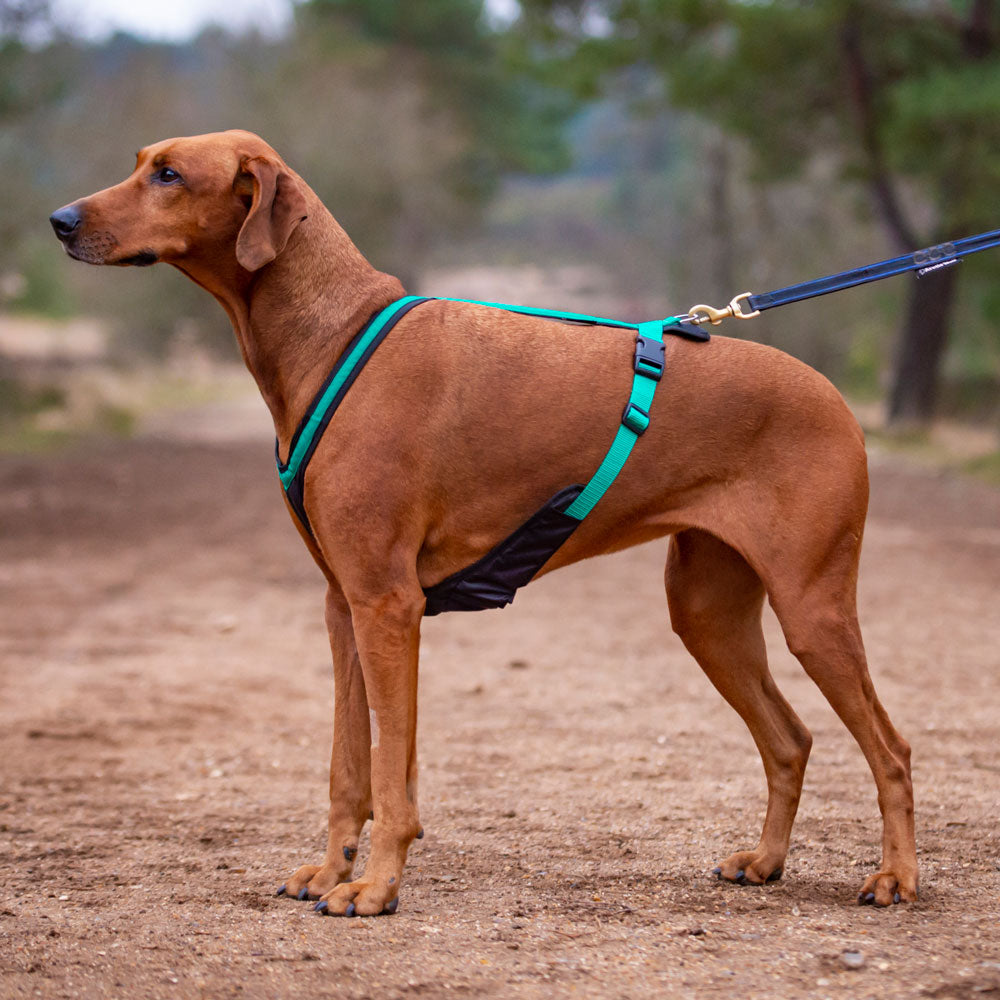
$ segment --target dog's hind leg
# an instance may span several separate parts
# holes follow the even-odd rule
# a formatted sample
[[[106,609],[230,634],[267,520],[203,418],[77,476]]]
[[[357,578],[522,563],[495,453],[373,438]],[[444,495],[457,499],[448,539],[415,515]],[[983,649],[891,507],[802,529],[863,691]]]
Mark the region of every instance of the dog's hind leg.
[[[782,873],[811,744],[809,732],[777,688],[768,669],[761,620],[764,589],[759,577],[739,553],[712,535],[698,530],[686,530],[671,538],[666,573],[666,588],[673,628],[724,698],[744,719],[761,755],[768,787],[768,805],[759,844],[754,850],[735,853],[720,863],[715,873],[732,882],[758,884],[778,879]]]
[[[364,681],[349,608],[339,589],[331,583],[326,598],[326,620],[333,655],[335,688],[334,730],[330,772],[330,804],[327,853],[322,865],[305,865],[298,869],[279,892],[303,898],[319,899],[337,885],[350,879],[358,846],[359,836],[371,808],[370,747],[370,719]]]
[[[806,570],[797,581],[786,576],[771,590],[771,600],[789,646],[859,744],[874,776],[883,823],[883,857],[881,870],[865,879],[857,901],[883,906],[917,899],[918,882],[909,745],[894,727],[877,696],[869,673],[855,607],[855,592],[860,540],[858,532],[846,532],[828,548],[819,563],[802,564]]]

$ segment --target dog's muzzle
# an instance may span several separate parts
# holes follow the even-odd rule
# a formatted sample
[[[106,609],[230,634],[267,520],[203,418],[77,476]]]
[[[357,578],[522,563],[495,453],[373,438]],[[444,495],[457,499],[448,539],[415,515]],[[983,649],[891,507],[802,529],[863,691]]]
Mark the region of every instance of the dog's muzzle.
[[[126,257],[121,257],[118,241],[111,232],[85,225],[85,212],[74,203],[59,209],[51,215],[49,220],[55,233],[70,257],[89,264],[106,264],[148,266],[157,262],[158,256],[153,250],[145,248]]]

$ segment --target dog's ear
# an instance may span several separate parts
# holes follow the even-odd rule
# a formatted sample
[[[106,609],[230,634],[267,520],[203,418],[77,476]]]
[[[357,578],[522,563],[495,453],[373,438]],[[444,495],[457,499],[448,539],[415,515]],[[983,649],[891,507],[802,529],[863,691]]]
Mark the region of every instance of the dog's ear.
[[[236,257],[241,266],[249,271],[257,270],[273,260],[283,250],[296,226],[307,216],[306,200],[298,180],[272,159],[262,156],[243,159],[235,184],[237,191],[252,188],[252,199],[249,210],[236,241]]]

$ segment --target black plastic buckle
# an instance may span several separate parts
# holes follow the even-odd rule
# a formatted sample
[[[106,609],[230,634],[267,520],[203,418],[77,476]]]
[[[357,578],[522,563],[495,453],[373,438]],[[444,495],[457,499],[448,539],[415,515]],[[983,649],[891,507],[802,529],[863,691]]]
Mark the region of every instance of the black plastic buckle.
[[[634,359],[634,371],[658,382],[661,378],[665,367],[665,345],[661,340],[650,339],[637,335]]]

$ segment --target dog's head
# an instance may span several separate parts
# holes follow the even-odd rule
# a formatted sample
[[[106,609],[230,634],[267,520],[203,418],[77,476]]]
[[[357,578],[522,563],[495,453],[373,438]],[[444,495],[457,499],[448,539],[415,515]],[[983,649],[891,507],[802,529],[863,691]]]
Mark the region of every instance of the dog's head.
[[[139,151],[135,169],[125,181],[58,209],[49,220],[69,255],[88,264],[149,265],[160,261],[175,264],[232,254],[243,269],[254,272],[274,259],[284,248],[295,228],[308,215],[303,185],[271,147],[254,134],[242,130],[165,140]]]

